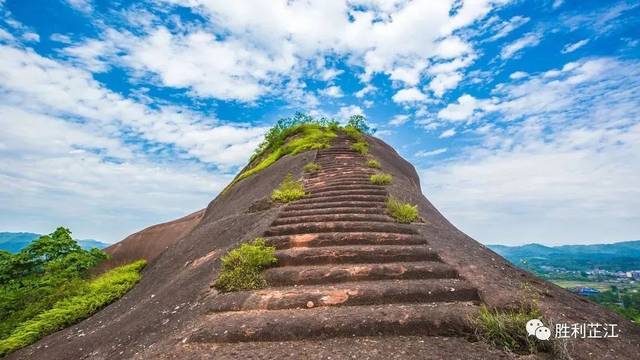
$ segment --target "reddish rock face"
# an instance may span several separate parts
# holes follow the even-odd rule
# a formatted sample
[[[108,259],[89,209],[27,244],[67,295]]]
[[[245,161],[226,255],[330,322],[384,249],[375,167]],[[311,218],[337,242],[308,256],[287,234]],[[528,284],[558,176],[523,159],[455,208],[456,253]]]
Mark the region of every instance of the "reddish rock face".
[[[104,271],[140,259],[144,259],[150,262],[154,260],[166,249],[191,231],[200,221],[205,213],[203,209],[179,219],[164,223],[154,225],[131,235],[121,241],[106,248],[105,251],[110,254],[111,258],[100,266],[99,270]]]

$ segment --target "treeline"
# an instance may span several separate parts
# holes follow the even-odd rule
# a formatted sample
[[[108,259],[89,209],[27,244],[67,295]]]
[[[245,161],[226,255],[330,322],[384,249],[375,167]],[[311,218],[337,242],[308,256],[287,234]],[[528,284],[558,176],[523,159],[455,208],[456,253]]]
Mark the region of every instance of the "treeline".
[[[42,236],[15,254],[0,250],[0,355],[4,355],[19,348],[35,342],[41,337],[79,321],[123,295],[140,279],[139,273],[146,263],[141,261],[110,271],[94,279],[90,278],[90,270],[108,257],[107,253],[98,249],[85,250],[72,238],[70,230],[60,226],[51,234]]]

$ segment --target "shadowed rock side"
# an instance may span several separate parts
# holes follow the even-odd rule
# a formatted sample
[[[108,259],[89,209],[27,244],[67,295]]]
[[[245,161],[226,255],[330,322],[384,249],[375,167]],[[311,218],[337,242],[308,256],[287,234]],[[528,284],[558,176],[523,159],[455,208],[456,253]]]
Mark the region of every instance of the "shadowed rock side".
[[[466,335],[473,331],[467,319],[483,303],[491,307],[510,308],[535,298],[545,318],[557,322],[603,322],[619,324],[619,339],[570,340],[566,346],[572,358],[635,358],[640,350],[640,328],[606,309],[519,270],[451,225],[422,195],[416,170],[384,142],[368,136],[371,154],[380,161],[384,171],[393,175],[393,184],[384,187],[371,185],[361,156],[350,150],[348,140],[340,136],[332,148],[285,157],[256,175],[239,182],[209,204],[200,223],[161,254],[144,272],[142,281],[126,296],[84,321],[13,354],[9,358],[77,359],[225,358],[373,358],[460,359],[514,358],[518,356],[493,349],[483,342],[471,342]],[[264,272],[271,286],[261,290],[221,294],[211,288],[220,268],[220,256],[243,241],[251,240],[264,235],[277,249],[278,265]],[[288,172],[302,179],[310,196],[285,206],[269,207],[266,200]],[[406,225],[396,224],[384,212],[384,199],[389,194],[418,205],[423,222]],[[324,166],[318,174],[303,176],[302,166],[314,160]]]
[[[128,236],[127,238],[104,249],[111,257],[110,259],[101,264],[97,270],[99,272],[106,270],[141,259],[145,259],[149,263],[153,261],[157,257],[166,249],[192,230],[200,221],[204,215],[205,210],[203,209],[176,220],[151,226],[145,229]]]

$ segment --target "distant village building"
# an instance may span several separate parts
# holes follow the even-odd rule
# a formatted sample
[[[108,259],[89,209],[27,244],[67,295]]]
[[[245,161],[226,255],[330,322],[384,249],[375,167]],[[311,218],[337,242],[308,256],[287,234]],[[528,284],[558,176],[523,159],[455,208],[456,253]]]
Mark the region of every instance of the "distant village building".
[[[594,288],[583,286],[579,286],[573,289],[573,291],[579,295],[586,296],[590,296],[597,295],[601,292],[599,290]]]

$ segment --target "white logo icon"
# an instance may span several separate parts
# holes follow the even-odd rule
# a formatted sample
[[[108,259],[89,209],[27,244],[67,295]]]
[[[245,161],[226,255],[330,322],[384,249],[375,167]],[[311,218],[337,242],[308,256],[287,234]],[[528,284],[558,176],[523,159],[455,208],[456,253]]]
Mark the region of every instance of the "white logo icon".
[[[551,332],[549,328],[545,327],[543,323],[538,319],[532,319],[527,322],[526,326],[526,330],[529,336],[535,335],[539,340],[548,340],[551,336]]]

